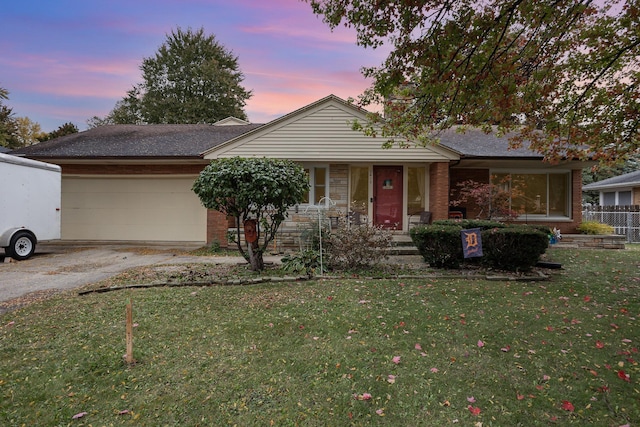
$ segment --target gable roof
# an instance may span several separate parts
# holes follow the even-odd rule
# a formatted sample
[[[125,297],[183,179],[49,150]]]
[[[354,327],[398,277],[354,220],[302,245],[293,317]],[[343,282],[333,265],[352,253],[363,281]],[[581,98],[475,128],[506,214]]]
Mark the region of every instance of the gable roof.
[[[334,95],[330,95],[272,121],[259,128],[211,148],[204,153],[206,158],[241,156],[262,156],[285,157],[295,160],[393,160],[420,161],[471,159],[510,159],[543,161],[544,156],[527,148],[509,149],[509,135],[501,137],[493,133],[488,134],[477,128],[468,128],[463,131],[458,126],[441,132],[438,136],[439,143],[433,146],[415,147],[409,143],[409,148],[381,149],[384,138],[372,138],[351,130],[351,123],[354,119],[366,123],[368,112]],[[305,144],[294,140],[303,137]]]
[[[201,158],[201,152],[262,125],[258,124],[216,126],[207,124],[159,124],[157,125],[107,125],[68,135],[12,151],[11,154],[45,159],[50,158],[90,159],[105,158],[119,158],[123,159],[138,158]]]
[[[488,134],[477,128],[469,128],[461,133],[457,127],[439,133],[439,143],[433,146],[383,149],[384,138],[373,138],[352,130],[352,121],[367,121],[367,111],[334,95],[330,95],[265,124],[252,124],[230,117],[213,124],[106,125],[15,150],[11,154],[39,159],[67,159],[77,161],[107,159],[121,160],[162,159],[210,159],[219,157],[252,156],[287,158],[299,161],[343,161],[348,162],[387,161],[420,162],[477,159],[482,162],[495,159],[542,161],[543,156],[526,148],[510,150],[508,137],[499,137],[494,133]]]
[[[353,121],[366,122],[368,112],[334,95],[330,95],[272,121],[259,128],[246,133],[208,150],[204,154],[206,159],[237,157],[264,157],[283,158],[303,162],[372,162],[385,161],[408,162],[449,161],[459,159],[459,155],[444,146],[414,147],[386,149],[382,147],[384,139],[371,137],[352,129]]]
[[[640,170],[613,177],[589,184],[584,186],[583,190],[587,191],[596,190],[600,190],[617,188],[624,187],[633,187],[640,186]]]

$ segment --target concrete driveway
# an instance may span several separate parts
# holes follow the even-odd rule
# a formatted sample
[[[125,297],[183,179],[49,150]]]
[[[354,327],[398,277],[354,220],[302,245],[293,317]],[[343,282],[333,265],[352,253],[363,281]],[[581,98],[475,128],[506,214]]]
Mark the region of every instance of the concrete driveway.
[[[7,258],[0,265],[0,303],[24,296],[33,292],[72,289],[103,280],[134,267],[166,264],[201,263],[235,263],[244,262],[242,257],[225,257],[191,256],[186,252],[197,248],[193,246],[126,245],[80,244],[55,243],[53,244],[39,244],[33,257],[27,260],[18,262]]]

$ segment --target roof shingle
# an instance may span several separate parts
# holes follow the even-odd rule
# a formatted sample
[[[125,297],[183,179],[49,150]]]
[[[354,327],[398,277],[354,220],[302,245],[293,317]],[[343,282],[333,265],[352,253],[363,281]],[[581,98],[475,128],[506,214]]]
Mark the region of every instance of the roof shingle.
[[[159,124],[155,125],[109,125],[97,127],[86,131],[68,135],[15,150],[10,154],[42,158],[132,158],[201,157],[201,153],[226,141],[263,125],[257,124],[226,126],[215,126],[207,124]]]

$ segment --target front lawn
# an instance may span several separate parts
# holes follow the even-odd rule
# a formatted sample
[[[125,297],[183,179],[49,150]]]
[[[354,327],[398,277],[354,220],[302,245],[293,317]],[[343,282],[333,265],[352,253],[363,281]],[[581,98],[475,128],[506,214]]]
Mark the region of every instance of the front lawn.
[[[640,418],[640,258],[640,248],[635,245],[624,251],[552,249],[546,259],[564,264],[547,282],[528,282],[446,279],[368,279],[352,278],[244,286],[176,287],[133,289],[81,296],[65,293],[0,316],[0,426],[137,425],[341,426],[345,425],[436,426],[448,425],[475,426],[590,425],[605,426],[637,425]],[[125,304],[133,301],[135,365],[125,365]],[[139,277],[130,272],[124,277]]]

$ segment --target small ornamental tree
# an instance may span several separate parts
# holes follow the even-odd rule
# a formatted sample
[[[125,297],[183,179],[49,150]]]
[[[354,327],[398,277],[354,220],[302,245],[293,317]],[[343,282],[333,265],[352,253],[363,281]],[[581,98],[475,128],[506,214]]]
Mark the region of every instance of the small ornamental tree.
[[[513,209],[511,201],[515,198],[523,197],[522,184],[518,183],[512,183],[510,177],[506,177],[497,181],[493,180],[489,183],[479,182],[472,180],[468,180],[458,183],[456,187],[459,187],[457,199],[450,202],[451,206],[459,206],[470,202],[474,204],[480,209],[475,218],[492,220],[499,219],[508,221],[517,219],[521,212]]]
[[[239,252],[251,264],[252,270],[257,271],[264,269],[263,254],[274,237],[283,220],[287,217],[287,209],[303,201],[309,189],[308,179],[303,167],[289,160],[262,158],[236,158],[213,160],[200,174],[192,188],[206,208],[213,209],[235,218],[236,241]],[[250,220],[255,221],[255,240],[243,247],[241,236],[241,228]]]

